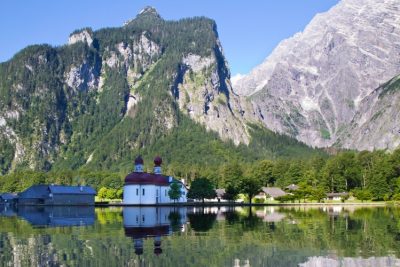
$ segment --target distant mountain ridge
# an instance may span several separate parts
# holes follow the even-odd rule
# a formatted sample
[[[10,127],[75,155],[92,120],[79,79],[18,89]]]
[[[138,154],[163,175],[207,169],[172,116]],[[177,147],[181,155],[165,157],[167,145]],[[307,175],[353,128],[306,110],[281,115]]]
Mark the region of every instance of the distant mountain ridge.
[[[286,40],[282,41],[267,59],[248,74],[235,81],[234,90],[240,95],[249,97],[265,126],[271,130],[290,135],[312,146],[323,147],[334,145],[354,149],[393,149],[397,147],[400,139],[398,119],[400,110],[389,103],[390,99],[379,99],[379,103],[371,103],[379,87],[400,73],[400,2],[396,0],[343,0],[327,12],[316,16],[303,31]],[[379,126],[370,119],[364,118],[364,114],[374,114],[379,110]],[[356,119],[361,117],[369,122],[361,124]],[[386,104],[391,107],[383,108]]]

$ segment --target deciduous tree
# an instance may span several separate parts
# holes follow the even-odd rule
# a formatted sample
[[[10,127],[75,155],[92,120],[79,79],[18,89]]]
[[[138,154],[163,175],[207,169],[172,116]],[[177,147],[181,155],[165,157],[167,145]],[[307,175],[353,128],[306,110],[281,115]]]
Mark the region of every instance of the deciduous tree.
[[[216,195],[214,186],[212,184],[208,179],[204,178],[196,178],[192,183],[188,193],[188,197],[194,199],[201,199],[203,203],[205,198],[209,199],[211,198],[215,198]]]

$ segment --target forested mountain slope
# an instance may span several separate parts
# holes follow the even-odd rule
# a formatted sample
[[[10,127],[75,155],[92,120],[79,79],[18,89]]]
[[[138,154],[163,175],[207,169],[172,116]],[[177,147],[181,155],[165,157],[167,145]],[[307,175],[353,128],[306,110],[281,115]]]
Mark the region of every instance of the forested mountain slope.
[[[168,163],[214,165],[234,159],[248,161],[261,158],[296,157],[320,153],[288,137],[273,133],[262,127],[252,108],[245,99],[233,93],[230,82],[230,75],[218,37],[215,21],[202,17],[170,21],[164,21],[153,8],[146,8],[135,18],[119,28],[107,28],[94,31],[89,28],[78,30],[70,35],[68,44],[60,47],[52,47],[48,45],[33,45],[22,50],[9,61],[0,64],[0,171],[4,173],[17,169],[26,168],[38,170],[87,168],[92,169],[125,170],[132,168],[132,162],[137,153],[149,157],[160,153]]]

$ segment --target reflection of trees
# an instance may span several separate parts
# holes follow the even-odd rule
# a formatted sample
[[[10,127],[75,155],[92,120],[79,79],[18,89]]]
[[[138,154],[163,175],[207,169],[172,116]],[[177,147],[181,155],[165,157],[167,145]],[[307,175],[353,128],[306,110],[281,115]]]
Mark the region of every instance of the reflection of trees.
[[[241,220],[244,230],[251,230],[256,228],[262,224],[262,219],[261,219],[255,215],[252,211],[252,207],[248,208],[248,212],[247,216],[243,217]]]
[[[179,212],[175,211],[171,211],[168,217],[168,219],[169,219],[172,231],[179,231],[181,228],[181,216]]]
[[[153,238],[143,239],[144,253],[140,257],[147,265],[156,266],[227,266],[235,259],[249,259],[252,266],[258,266],[267,261],[270,266],[295,266],[300,262],[305,262],[308,256],[320,255],[325,251],[334,251],[340,257],[360,257],[385,256],[391,253],[400,258],[400,209],[384,208],[375,208],[357,209],[353,212],[333,217],[326,211],[318,209],[282,209],[278,212],[287,214],[286,219],[273,225],[263,222],[247,209],[241,211],[230,211],[225,213],[226,223],[216,220],[216,215],[200,213],[188,215],[193,231],[208,231],[207,234],[201,235],[194,234],[172,235],[166,238],[161,257],[153,257]],[[84,227],[34,228],[27,222],[16,217],[0,217],[0,262],[5,266],[12,265],[14,257],[19,257],[22,266],[40,266],[42,256],[48,265],[87,266],[88,261],[93,266],[103,266],[106,261],[108,266],[132,266],[134,261],[138,260],[131,238],[125,237],[120,220],[120,210],[100,209],[95,211],[103,220],[96,220],[94,226]],[[173,212],[169,218],[174,225],[180,216]]]
[[[239,213],[233,210],[229,211],[228,211],[224,213],[225,218],[228,224],[234,224],[238,222],[240,218]]]
[[[217,215],[212,213],[204,213],[204,211],[200,212],[202,213],[198,213],[188,214],[189,221],[192,229],[196,231],[203,232],[209,231],[213,226],[216,219]]]

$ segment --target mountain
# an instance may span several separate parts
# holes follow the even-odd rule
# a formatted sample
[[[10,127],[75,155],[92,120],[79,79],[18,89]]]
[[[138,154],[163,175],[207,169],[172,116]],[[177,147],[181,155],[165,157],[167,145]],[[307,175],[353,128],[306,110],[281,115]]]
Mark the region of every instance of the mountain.
[[[351,122],[349,127],[338,137],[337,145],[347,148],[352,148],[353,144],[357,144],[359,150],[373,150],[374,146],[390,150],[394,148],[399,147],[400,143],[400,75],[390,80],[390,81],[379,87],[361,101],[357,112]]]
[[[248,74],[236,80],[234,86],[235,92],[250,99],[266,127],[274,131],[290,135],[312,146],[323,147],[334,145],[355,149],[392,149],[398,146],[399,135],[398,120],[400,110],[394,104],[389,108],[384,107],[391,99],[376,97],[385,88],[384,84],[400,73],[400,2],[396,0],[343,0],[325,13],[316,15],[306,28],[292,37],[281,42],[267,59]],[[398,91],[392,96],[397,98]],[[374,116],[379,110],[379,115]]]
[[[215,21],[202,17],[184,19],[177,21],[164,21],[154,8],[146,7],[133,19],[126,22],[122,27],[102,29],[95,31],[88,27],[75,31],[69,37],[67,44],[57,48],[46,45],[35,45],[25,48],[8,61],[0,64],[0,168],[2,173],[21,168],[42,170],[87,168],[92,169],[129,170],[136,155],[141,153],[146,159],[160,153],[168,163],[206,166],[219,164],[232,160],[243,160],[250,161],[261,158],[298,157],[320,153],[293,139],[272,132],[262,127],[250,103],[232,91],[230,75],[219,39]]]

